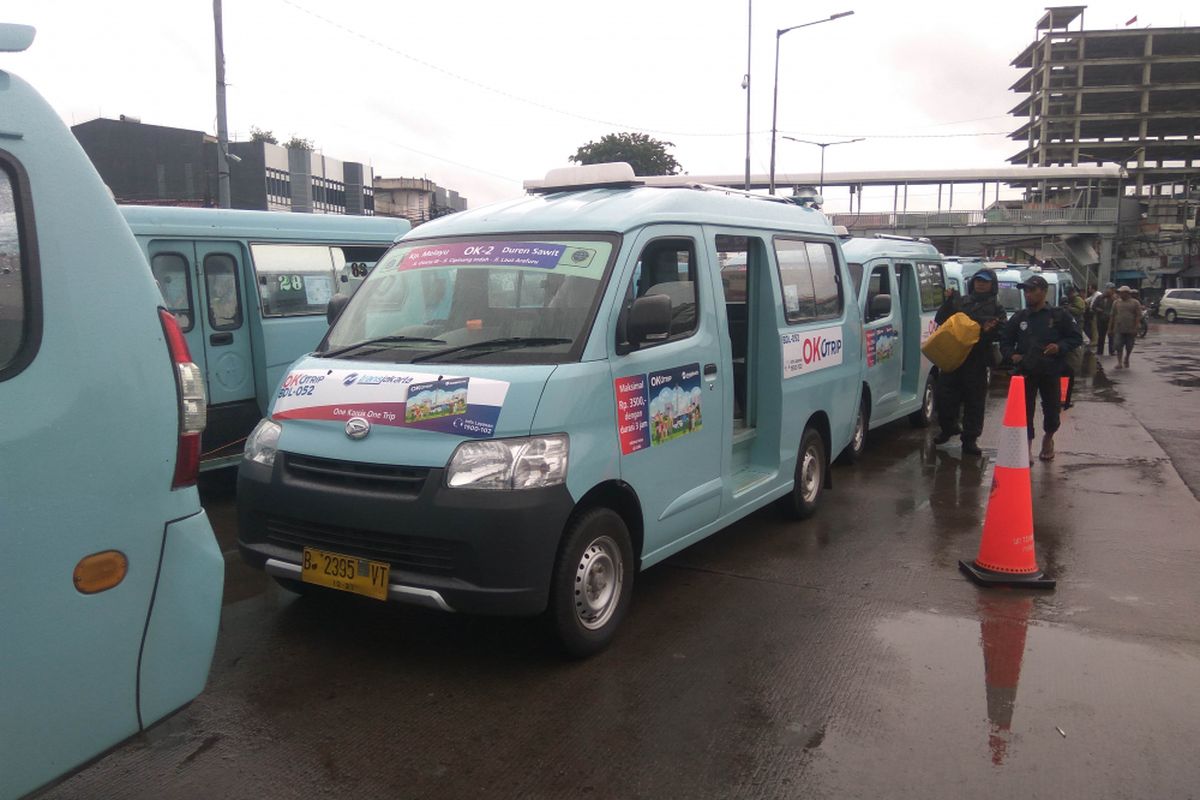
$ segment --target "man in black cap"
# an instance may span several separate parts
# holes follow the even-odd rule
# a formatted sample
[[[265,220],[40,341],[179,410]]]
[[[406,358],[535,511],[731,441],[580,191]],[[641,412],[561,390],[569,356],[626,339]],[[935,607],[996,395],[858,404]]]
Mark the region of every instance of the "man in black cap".
[[[961,366],[952,372],[940,373],[936,386],[936,406],[941,432],[933,439],[936,445],[944,444],[961,431],[962,451],[964,455],[978,455],[982,452],[976,443],[982,433],[987,389],[987,370],[990,360],[992,344],[1006,319],[1006,312],[998,300],[998,280],[992,269],[984,268],[975,273],[970,282],[971,294],[960,298],[948,289],[946,300],[935,315],[935,321],[939,326],[955,313],[962,312],[980,325],[980,337]],[[961,409],[962,428],[958,423]]]
[[[1009,320],[1000,337],[1001,352],[1011,358],[1017,372],[1024,376],[1028,440],[1032,449],[1037,394],[1041,394],[1044,436],[1040,456],[1044,462],[1053,459],[1055,454],[1053,437],[1060,424],[1060,376],[1064,374],[1065,358],[1069,351],[1082,345],[1082,335],[1072,316],[1064,309],[1046,305],[1048,282],[1041,275],[1032,275],[1017,286],[1024,291],[1026,306]]]

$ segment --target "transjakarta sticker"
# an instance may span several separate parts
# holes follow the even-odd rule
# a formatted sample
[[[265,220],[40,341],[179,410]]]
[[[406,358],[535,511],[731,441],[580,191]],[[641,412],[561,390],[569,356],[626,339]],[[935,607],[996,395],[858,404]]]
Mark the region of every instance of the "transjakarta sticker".
[[[883,327],[866,331],[866,352],[867,366],[871,367],[892,357],[898,335],[896,329],[890,324]]]
[[[360,416],[374,424],[417,428],[473,438],[492,437],[509,386],[508,382],[475,377],[456,377],[394,371],[314,370],[295,370],[286,376],[276,397],[272,418],[276,420],[296,419],[344,421]]]
[[[843,345],[842,330],[840,325],[823,329],[781,334],[783,378],[786,379],[818,370],[843,364]]]
[[[658,446],[702,429],[700,367],[698,363],[646,374],[623,377],[614,381],[617,409],[618,432],[622,453],[626,455],[653,446]]]

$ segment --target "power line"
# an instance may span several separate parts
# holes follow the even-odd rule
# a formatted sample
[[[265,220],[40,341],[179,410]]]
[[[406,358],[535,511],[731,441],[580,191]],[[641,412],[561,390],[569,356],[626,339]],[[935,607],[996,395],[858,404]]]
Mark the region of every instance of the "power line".
[[[291,0],[278,0],[283,3],[327,25],[393,54],[476,88],[559,115],[591,123],[599,124],[618,129],[672,137],[742,137],[745,131],[715,132],[673,131],[628,124],[579,114],[545,103],[518,95],[460,74],[402,51],[388,44],[322,15]],[[947,138],[1010,135],[1006,132],[957,133],[953,134],[864,134],[804,133],[799,135],[822,137],[850,137],[902,139],[907,138]],[[931,127],[960,124],[1006,117],[983,117],[974,119],[937,123]],[[767,134],[769,130],[751,132],[755,135]]]

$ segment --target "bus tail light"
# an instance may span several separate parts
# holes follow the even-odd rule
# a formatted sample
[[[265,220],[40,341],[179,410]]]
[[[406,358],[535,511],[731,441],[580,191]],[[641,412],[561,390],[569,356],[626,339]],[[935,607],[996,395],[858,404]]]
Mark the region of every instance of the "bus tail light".
[[[198,479],[201,444],[201,435],[206,424],[207,401],[202,372],[192,360],[186,341],[174,316],[167,310],[160,308],[159,313],[172,362],[175,367],[177,395],[179,402],[179,432],[175,468],[171,489],[177,489],[195,485]]]

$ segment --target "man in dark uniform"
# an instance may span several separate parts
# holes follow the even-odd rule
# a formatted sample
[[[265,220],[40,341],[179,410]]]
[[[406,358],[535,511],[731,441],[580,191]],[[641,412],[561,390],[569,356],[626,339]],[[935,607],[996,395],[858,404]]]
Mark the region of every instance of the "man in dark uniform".
[[[1001,353],[1011,358],[1018,374],[1024,375],[1027,429],[1031,450],[1034,437],[1034,418],[1037,396],[1041,395],[1044,435],[1040,458],[1047,462],[1055,456],[1053,436],[1060,426],[1060,377],[1064,374],[1066,353],[1082,345],[1082,335],[1071,314],[1064,309],[1049,306],[1046,302],[1048,283],[1041,275],[1033,275],[1017,286],[1025,293],[1026,307],[1019,311],[1009,320],[1000,337]]]
[[[961,298],[948,289],[948,297],[936,313],[935,322],[940,325],[956,313],[962,312],[981,326],[980,338],[960,367],[952,372],[938,374],[937,389],[936,405],[941,432],[934,438],[935,445],[943,444],[961,432],[962,452],[967,455],[981,455],[976,439],[982,434],[987,388],[987,370],[990,363],[992,344],[1006,318],[1004,308],[998,301],[998,279],[992,270],[983,268],[971,278],[971,294]],[[962,427],[957,423],[962,410]]]

